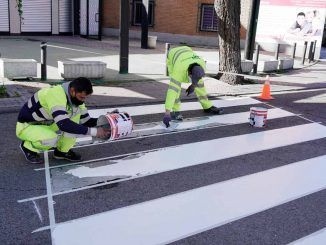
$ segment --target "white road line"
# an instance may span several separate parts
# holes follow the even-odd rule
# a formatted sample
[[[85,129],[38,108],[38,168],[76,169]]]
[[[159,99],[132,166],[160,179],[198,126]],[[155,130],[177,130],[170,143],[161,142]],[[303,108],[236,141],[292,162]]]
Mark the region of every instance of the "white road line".
[[[141,154],[136,157],[108,161],[108,165],[97,167],[78,166],[65,173],[81,178],[89,177],[118,176],[136,176],[153,174],[201,164],[242,155],[294,144],[326,137],[326,127],[319,124],[308,124],[266,131],[236,136],[222,138],[170,147],[161,149],[157,151]]]
[[[139,124],[135,126],[134,133],[128,138],[123,138],[119,140],[113,141],[96,143],[92,144],[88,144],[87,146],[92,145],[106,144],[145,138],[158,136],[162,135],[180,133],[185,131],[190,132],[195,130],[212,128],[213,127],[218,127],[244,123],[248,122],[249,112],[243,112],[241,113],[237,113],[215,116],[200,118],[193,118],[187,121],[181,122],[176,125],[173,131],[168,130],[161,125],[161,123],[153,123]],[[281,109],[276,108],[268,110],[268,119],[273,119],[291,116],[294,116],[294,114],[290,112],[285,111]],[[94,162],[102,160],[107,160],[118,156],[112,156],[104,158],[94,159],[89,161],[85,161],[76,163],[64,164],[55,166],[51,166],[50,169],[54,168],[58,168],[64,166],[78,165],[83,164],[89,162]],[[93,139],[90,137],[77,138],[80,143],[85,142],[89,142]],[[44,170],[44,168],[38,168],[34,171],[39,171]],[[84,146],[83,144],[78,147]],[[130,153],[131,155],[136,153]]]
[[[145,115],[161,113],[165,112],[164,104],[156,104],[152,105],[131,106],[125,107],[117,107],[101,109],[89,110],[90,117],[96,117],[107,114],[107,112],[117,108],[119,111],[128,113],[132,116]],[[219,107],[229,107],[234,106],[251,105],[262,103],[262,102],[251,98],[241,97],[242,98],[216,100],[212,100],[213,104]],[[183,102],[181,109],[182,111],[197,110],[202,109],[200,103],[196,101],[197,102]]]
[[[296,116],[300,118],[310,122],[313,123],[320,123],[322,122],[317,122],[312,120],[305,117],[300,114],[295,114]],[[268,105],[273,108],[279,108],[277,107],[276,107],[270,104],[266,103],[263,103],[267,105]]]
[[[44,152],[45,170],[46,183],[47,193],[47,199],[49,216],[49,220],[51,232],[52,244],[54,245],[55,243],[53,239],[53,235],[54,228],[56,224],[54,210],[53,204],[54,204],[53,200],[51,182],[51,178],[50,174],[49,165],[48,152],[46,151]]]
[[[53,196],[61,195],[106,185],[144,177],[163,172],[205,163],[211,161],[215,161],[237,156],[285,146],[326,137],[326,127],[319,124],[308,124],[278,129],[255,133],[228,137],[195,143],[179,145],[166,148],[160,148],[156,151],[141,152],[138,157],[126,158],[109,162],[104,166],[91,168],[84,166],[77,167],[68,171],[68,173],[81,178],[87,177],[120,176],[131,176],[128,178],[112,181],[106,183],[96,184],[79,188],[53,193]],[[48,195],[43,195],[34,197],[18,200],[19,203],[46,198]],[[188,158],[186,157],[189,152],[192,152]],[[135,154],[129,154],[135,156]]]
[[[180,193],[94,215],[57,224],[53,233],[55,243],[60,245],[85,244],[102,244],[108,241],[113,244],[166,244],[222,225],[285,203],[321,190],[326,189],[326,179],[324,174],[326,170],[326,156],[322,156],[242,177]]]
[[[90,51],[83,50],[81,49],[77,49],[60,46],[54,45],[48,45],[46,46],[54,48],[65,49],[75,51],[87,53],[100,55],[103,56],[103,53],[98,53]]]
[[[289,244],[290,245],[325,245],[326,243],[326,228],[325,228],[323,229],[322,229],[309,235],[304,237]]]
[[[248,112],[234,113],[216,116],[212,116],[208,117],[198,118],[198,120],[190,120],[182,122],[177,124],[176,130],[181,130],[192,129],[198,127],[204,127],[208,125],[217,124],[227,124],[229,125],[245,123],[249,121],[249,110]],[[273,119],[291,116],[295,115],[290,112],[279,109],[268,109],[268,119]],[[140,134],[146,131],[155,131],[165,129],[165,127],[160,123],[150,127],[144,127],[146,128],[137,127],[140,129],[135,128],[134,132]]]
[[[42,216],[39,208],[35,201],[33,199],[33,202],[34,208],[41,222],[42,224],[43,222],[43,217]]]
[[[194,118],[188,118],[181,122],[171,122],[171,128],[166,128],[162,122],[157,122],[141,124],[135,125],[133,133],[129,136],[112,142],[113,143],[122,141],[133,140],[137,138],[141,138],[149,136],[154,136],[158,134],[170,134],[176,131],[181,132],[192,130],[196,130],[200,128],[205,128],[219,124],[218,126],[225,125],[231,125],[244,123],[248,122],[249,114],[249,112],[234,113],[222,115],[214,116],[210,116]],[[267,119],[273,119],[291,116],[294,116],[294,114],[290,112],[281,109],[276,108],[272,109],[269,109]],[[90,145],[93,140],[91,136],[86,136],[77,138],[77,144],[80,146],[84,144]],[[104,141],[97,141],[101,143]],[[94,143],[96,144],[96,140]]]

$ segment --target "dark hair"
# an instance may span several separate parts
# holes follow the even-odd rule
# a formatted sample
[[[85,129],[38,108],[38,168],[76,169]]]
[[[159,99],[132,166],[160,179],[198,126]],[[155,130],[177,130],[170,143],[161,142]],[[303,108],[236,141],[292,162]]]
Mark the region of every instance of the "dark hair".
[[[296,15],[299,16],[301,15],[305,17],[305,13],[301,12],[300,12]]]
[[[84,92],[88,95],[93,93],[92,85],[90,80],[87,78],[83,77],[79,77],[71,81],[69,86],[70,88],[74,88],[76,92],[81,93],[79,92]]]

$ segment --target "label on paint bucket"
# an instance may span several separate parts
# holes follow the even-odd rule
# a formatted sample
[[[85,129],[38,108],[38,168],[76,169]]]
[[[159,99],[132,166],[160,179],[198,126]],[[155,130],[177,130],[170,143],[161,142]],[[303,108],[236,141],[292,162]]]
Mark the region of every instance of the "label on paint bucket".
[[[267,113],[268,109],[260,107],[251,107],[250,110],[250,114],[249,121],[250,125],[254,126],[255,127],[265,127],[267,122]]]
[[[121,112],[117,113],[109,113],[105,115],[101,115],[98,119],[97,126],[105,127],[109,127],[111,130],[111,134],[109,138],[109,140],[115,140],[126,136],[132,133],[133,127],[134,126],[133,121],[129,114],[125,112]]]

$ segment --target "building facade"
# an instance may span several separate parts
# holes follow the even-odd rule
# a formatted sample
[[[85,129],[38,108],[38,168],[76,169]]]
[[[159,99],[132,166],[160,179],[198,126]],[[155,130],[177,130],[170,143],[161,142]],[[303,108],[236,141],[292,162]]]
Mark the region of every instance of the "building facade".
[[[28,35],[32,34],[45,35],[55,35],[70,34],[86,36],[98,35],[111,36],[119,36],[120,4],[120,0],[23,0],[23,13],[21,17],[19,16],[16,4],[16,0],[0,0],[0,34],[19,35]],[[217,45],[217,19],[214,7],[214,0],[149,0],[148,21],[149,19],[149,35],[154,35],[158,37],[158,40],[162,41],[202,45]],[[141,32],[141,18],[142,0],[129,0],[130,4],[130,38],[140,38]],[[241,27],[240,32],[242,41],[245,39],[251,0],[241,0]]]
[[[73,15],[74,17],[72,0],[23,0],[23,11],[22,16],[19,17],[16,0],[0,0],[0,33],[12,35],[21,34],[31,34],[35,33],[48,35],[55,34],[71,34],[73,27]]]
[[[158,37],[158,40],[170,42],[172,41],[190,44],[217,45],[217,20],[214,8],[214,0],[149,0],[149,8],[148,12],[149,18],[149,33]],[[103,2],[103,35],[119,35],[120,1],[114,0],[107,0]],[[141,8],[142,0],[130,0],[130,36],[136,38],[140,38]],[[241,0],[241,26],[240,33],[243,44],[245,38],[251,4],[251,0]]]

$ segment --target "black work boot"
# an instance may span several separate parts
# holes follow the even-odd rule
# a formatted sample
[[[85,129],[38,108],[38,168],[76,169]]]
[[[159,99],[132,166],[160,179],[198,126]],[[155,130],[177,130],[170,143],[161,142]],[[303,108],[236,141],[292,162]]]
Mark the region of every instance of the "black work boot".
[[[207,113],[214,114],[218,115],[223,113],[223,109],[222,108],[218,108],[214,106],[211,107],[207,109],[204,109],[204,112]]]
[[[179,112],[171,112],[171,119],[174,120],[182,121],[183,119],[183,117],[181,113]]]
[[[23,141],[20,145],[20,148],[24,154],[25,157],[28,162],[34,164],[42,164],[43,162],[43,161],[39,154],[30,150],[23,146],[24,142]]]
[[[79,154],[74,152],[75,151],[70,150],[67,152],[62,152],[57,149],[55,149],[53,155],[54,158],[57,159],[62,159],[67,160],[72,162],[81,161],[82,159],[80,155]]]

